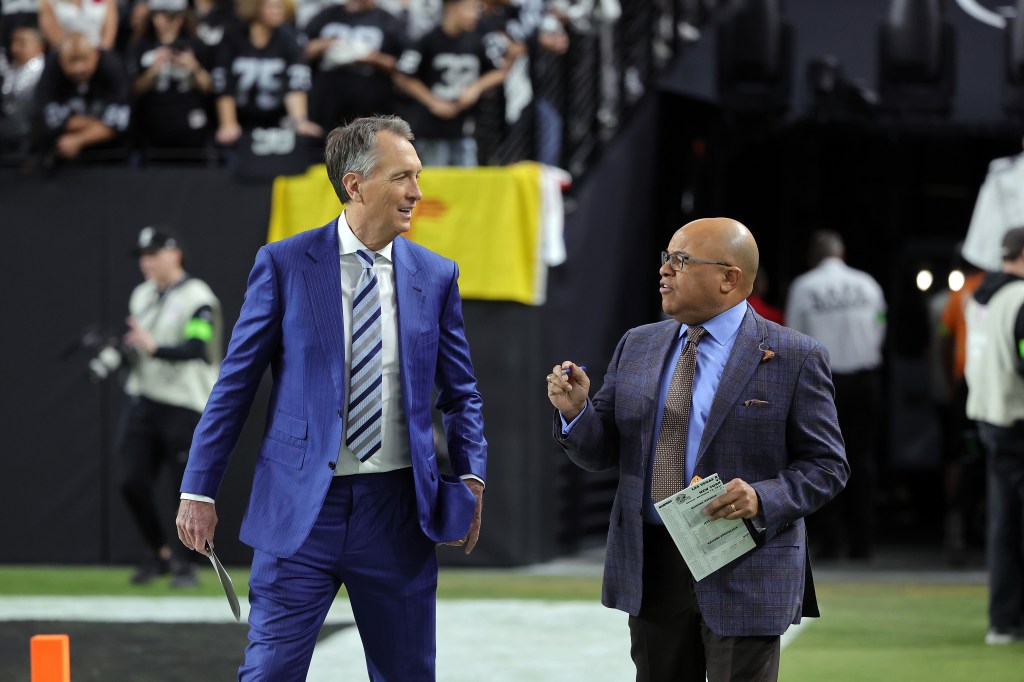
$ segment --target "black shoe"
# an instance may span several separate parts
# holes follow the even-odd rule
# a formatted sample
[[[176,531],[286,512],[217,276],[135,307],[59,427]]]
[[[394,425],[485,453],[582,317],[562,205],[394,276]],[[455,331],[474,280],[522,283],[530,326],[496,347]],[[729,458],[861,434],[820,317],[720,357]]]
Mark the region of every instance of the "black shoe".
[[[159,576],[167,575],[170,571],[170,560],[154,557],[143,562],[137,567],[135,572],[130,579],[131,584],[136,585],[145,585],[150,583]]]
[[[170,581],[170,587],[178,589],[198,587],[199,583],[196,573],[195,566],[191,563],[174,561],[172,568],[172,575]]]

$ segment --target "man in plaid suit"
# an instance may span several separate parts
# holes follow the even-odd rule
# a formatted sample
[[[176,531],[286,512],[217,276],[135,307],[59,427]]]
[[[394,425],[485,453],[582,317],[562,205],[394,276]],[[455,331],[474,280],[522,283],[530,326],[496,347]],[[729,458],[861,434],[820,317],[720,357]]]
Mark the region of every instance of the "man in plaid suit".
[[[804,616],[819,616],[809,566],[804,519],[843,489],[849,472],[835,407],[827,351],[815,339],[765,320],[746,304],[758,267],[758,246],[747,228],[732,219],[716,218],[693,221],[677,231],[663,254],[659,274],[663,311],[673,319],[632,329],[619,342],[599,392],[589,400],[590,379],[580,366],[568,360],[554,367],[547,378],[548,396],[555,409],[554,436],[570,458],[588,471],[619,467],[619,483],[611,514],[602,603],[630,614],[631,651],[639,682],[670,681],[777,680],[781,633]],[[695,477],[718,473],[727,490],[704,509],[710,518],[744,519],[758,546],[696,583],[654,508],[654,503],[686,486]],[[696,351],[683,394],[678,389],[680,360],[691,337]],[[661,479],[675,469],[677,478],[667,495]]]

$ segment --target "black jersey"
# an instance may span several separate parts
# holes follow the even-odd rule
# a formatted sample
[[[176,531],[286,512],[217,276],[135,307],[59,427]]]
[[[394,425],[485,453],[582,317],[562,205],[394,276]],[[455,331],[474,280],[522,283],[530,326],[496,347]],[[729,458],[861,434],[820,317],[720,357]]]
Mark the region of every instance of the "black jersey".
[[[186,69],[172,64],[167,66],[155,79],[151,88],[136,99],[133,118],[135,126],[145,139],[156,138],[162,146],[170,146],[176,135],[189,135],[205,130],[207,126],[206,95],[197,89],[192,74]],[[150,68],[162,47],[175,52],[193,52],[204,68],[208,68],[202,56],[205,46],[198,40],[181,35],[169,45],[162,45],[155,36],[144,36],[130,46],[127,61],[129,78],[132,83]]]
[[[362,116],[394,113],[394,90],[390,75],[366,63],[348,60],[343,53],[350,50],[360,54],[379,52],[398,59],[406,46],[401,24],[396,18],[384,10],[376,8],[363,12],[351,12],[343,6],[331,6],[316,15],[305,28],[307,39],[336,39],[337,53],[333,45],[314,65],[311,99],[311,117],[327,129]]]
[[[405,51],[399,61],[397,68],[401,73],[417,78],[427,86],[436,97],[453,102],[470,85],[486,73],[501,66],[487,55],[482,35],[478,31],[467,32],[454,36],[447,34],[441,27],[437,27],[422,38],[416,47]],[[414,129],[419,137],[453,139],[472,134],[473,118],[467,111],[450,120],[438,119],[423,106],[416,104],[413,115],[418,122]]]
[[[289,32],[279,28],[274,30],[266,46],[258,49],[251,43],[247,29],[227,33],[218,50],[213,73],[214,91],[217,96],[228,95],[235,99],[238,121],[242,127],[277,126],[287,114],[284,101],[285,95],[290,92],[307,92],[310,86],[310,69],[303,62],[297,45]]]
[[[37,99],[41,124],[47,138],[53,139],[62,134],[69,118],[75,114],[96,118],[119,134],[127,129],[130,118],[127,83],[119,57],[114,53],[103,51],[100,55],[95,73],[87,83],[81,85],[69,80],[60,67],[58,56],[55,52],[47,57],[47,63],[37,88]]]

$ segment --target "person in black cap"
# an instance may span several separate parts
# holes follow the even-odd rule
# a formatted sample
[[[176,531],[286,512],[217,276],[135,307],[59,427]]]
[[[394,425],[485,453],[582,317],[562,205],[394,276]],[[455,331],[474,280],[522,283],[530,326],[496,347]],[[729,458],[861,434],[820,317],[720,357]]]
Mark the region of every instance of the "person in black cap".
[[[145,281],[136,287],[129,300],[128,330],[122,340],[132,360],[125,388],[129,398],[119,445],[126,466],[121,491],[152,555],[140,564],[130,582],[145,585],[160,575],[172,573],[171,586],[186,587],[198,584],[188,553],[177,544],[174,558],[155,504],[155,487],[161,466],[170,467],[173,480],[179,480],[184,471],[194,431],[217,376],[221,354],[221,322],[220,303],[207,284],[185,272],[181,239],[167,229],[149,226],[141,229],[135,250]]]
[[[967,304],[965,315],[967,326],[967,351],[965,374],[968,387],[967,416],[975,420],[987,462],[988,527],[986,551],[989,574],[989,630],[984,639],[988,645],[1002,645],[1024,640],[1024,534],[1021,529],[1024,518],[1024,226],[1006,231],[1003,238],[1001,271],[987,274]]]

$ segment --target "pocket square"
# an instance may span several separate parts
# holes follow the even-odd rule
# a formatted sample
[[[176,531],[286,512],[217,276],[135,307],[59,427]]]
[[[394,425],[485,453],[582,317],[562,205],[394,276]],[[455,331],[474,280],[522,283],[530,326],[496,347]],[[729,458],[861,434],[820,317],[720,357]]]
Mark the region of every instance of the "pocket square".
[[[770,403],[767,401],[756,399],[748,399],[743,402],[743,405],[747,407],[752,406],[766,406]]]

